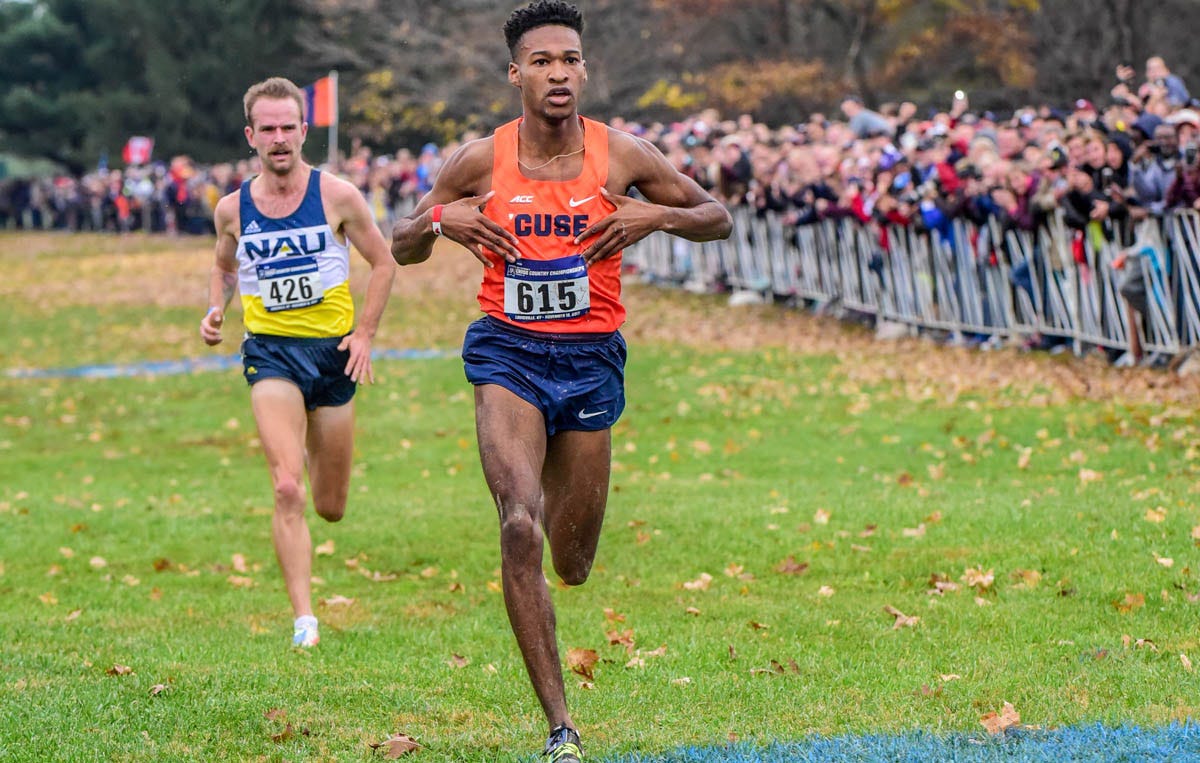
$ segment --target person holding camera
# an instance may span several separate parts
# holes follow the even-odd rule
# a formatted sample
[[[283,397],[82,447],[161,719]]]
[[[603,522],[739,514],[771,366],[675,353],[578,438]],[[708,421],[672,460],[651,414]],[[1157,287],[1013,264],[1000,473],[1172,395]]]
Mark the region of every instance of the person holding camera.
[[[1190,142],[1182,148],[1182,158],[1176,170],[1175,177],[1166,194],[1165,205],[1168,209],[1183,208],[1189,208],[1200,210],[1200,146],[1195,142]]]
[[[1111,92],[1112,96],[1128,103],[1140,111],[1168,111],[1185,106],[1190,102],[1191,96],[1183,80],[1177,75],[1170,71],[1162,57],[1154,55],[1145,62],[1145,81],[1134,93],[1135,72],[1132,66],[1122,64],[1117,67],[1116,72],[1119,83]]]
[[[1155,127],[1152,139],[1142,142],[1135,148],[1130,160],[1130,185],[1138,204],[1147,214],[1158,216],[1165,210],[1167,193],[1175,177],[1179,154],[1179,146],[1175,130],[1171,125],[1163,123]]]

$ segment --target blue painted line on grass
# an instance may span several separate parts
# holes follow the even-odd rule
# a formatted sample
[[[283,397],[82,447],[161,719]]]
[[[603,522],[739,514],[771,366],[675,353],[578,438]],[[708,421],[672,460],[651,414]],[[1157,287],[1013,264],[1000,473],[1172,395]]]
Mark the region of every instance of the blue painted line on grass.
[[[23,368],[7,369],[4,374],[10,378],[28,379],[33,378],[107,378],[176,375],[228,370],[241,367],[241,356],[236,354],[164,361],[152,361],[124,364],[100,364],[61,368],[35,369]],[[450,357],[458,354],[458,350],[383,349],[371,352],[373,360],[414,360]]]
[[[941,735],[920,731],[899,735],[813,737],[800,741],[757,747],[742,743],[721,747],[688,747],[661,754],[632,754],[606,759],[605,763],[803,763],[899,761],[929,763],[989,763],[998,762],[1061,763],[1065,761],[1090,761],[1141,763],[1165,761],[1184,763],[1200,761],[1200,724],[1189,721],[1160,727],[1107,727],[1099,724],[1050,730],[1011,730],[1005,734],[993,737],[985,733],[957,733]]]

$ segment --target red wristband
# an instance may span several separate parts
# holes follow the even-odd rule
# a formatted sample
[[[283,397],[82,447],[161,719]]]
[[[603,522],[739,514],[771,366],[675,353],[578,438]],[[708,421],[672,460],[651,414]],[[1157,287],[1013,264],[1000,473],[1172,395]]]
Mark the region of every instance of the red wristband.
[[[444,204],[436,204],[430,210],[431,214],[432,230],[435,235],[439,236],[443,235],[441,223],[441,218]]]

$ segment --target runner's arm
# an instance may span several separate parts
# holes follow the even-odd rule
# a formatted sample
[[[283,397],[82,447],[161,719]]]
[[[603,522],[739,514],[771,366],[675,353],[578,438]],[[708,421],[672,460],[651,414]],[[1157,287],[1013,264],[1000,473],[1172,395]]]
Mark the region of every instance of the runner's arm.
[[[222,341],[221,332],[225,312],[237,288],[237,263],[236,258],[237,238],[233,231],[237,230],[237,203],[236,194],[231,194],[221,199],[214,211],[214,226],[217,231],[214,263],[210,271],[208,309],[200,325],[201,338],[212,347]]]
[[[442,235],[464,246],[488,268],[494,263],[482,252],[484,248],[503,254],[507,260],[514,261],[519,257],[514,236],[479,211],[490,197],[483,180],[490,176],[491,156],[490,139],[481,139],[464,145],[449,158],[440,170],[432,188],[420,201],[413,212],[396,223],[392,233],[391,254],[399,265],[417,264],[429,258],[438,235],[433,229],[433,208],[441,204],[441,224]]]
[[[349,241],[371,267],[362,309],[353,332],[339,345],[339,349],[349,349],[350,357],[345,372],[355,382],[362,380],[374,381],[370,355],[371,346],[390,293],[397,266],[389,255],[387,243],[384,239],[361,192],[351,184],[331,177],[332,183],[330,188],[335,210],[341,219],[342,229]]]
[[[582,232],[576,239],[577,244],[592,239],[582,255],[589,264],[611,256],[656,231],[663,231],[694,241],[708,241],[727,238],[732,228],[732,218],[727,209],[690,178],[677,171],[660,151],[646,140],[619,133],[611,142],[610,184],[614,178],[620,188],[636,187],[647,201],[643,201],[602,188],[600,193],[618,209]]]

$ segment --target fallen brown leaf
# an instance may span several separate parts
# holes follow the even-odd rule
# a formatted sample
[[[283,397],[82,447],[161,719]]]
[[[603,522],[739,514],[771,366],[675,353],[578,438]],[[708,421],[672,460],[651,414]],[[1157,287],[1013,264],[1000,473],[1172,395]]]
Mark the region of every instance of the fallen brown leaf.
[[[787,558],[774,567],[775,571],[784,574],[789,574],[800,575],[805,573],[809,566],[809,562],[796,562],[794,556],[788,556]]]
[[[599,660],[599,656],[597,652],[591,649],[573,647],[568,650],[567,659],[567,666],[573,672],[589,680],[594,680],[594,674],[593,670],[595,665]]]
[[[106,670],[106,674],[112,676],[120,676],[133,674],[134,672],[132,668],[128,666],[120,664],[114,664],[112,667]]]
[[[981,717],[980,722],[989,733],[995,735],[1003,733],[1007,729],[1020,723],[1020,716],[1011,703],[1006,701],[1000,713],[990,712]]]
[[[687,581],[682,584],[684,589],[693,590],[707,591],[709,588],[713,579],[711,575],[707,573],[701,573],[698,579],[691,581]]]
[[[891,615],[895,618],[893,625],[893,629],[898,629],[906,627],[912,627],[916,625],[920,619],[919,616],[908,616],[896,608],[890,605],[886,605],[883,609],[887,613]]]
[[[1113,605],[1120,613],[1130,613],[1139,609],[1145,605],[1145,598],[1144,594],[1140,593],[1133,594],[1127,593],[1123,600],[1114,601]]]
[[[422,746],[412,737],[403,733],[397,733],[382,742],[368,744],[373,750],[382,750],[384,759],[396,759],[407,754],[419,751]]]

